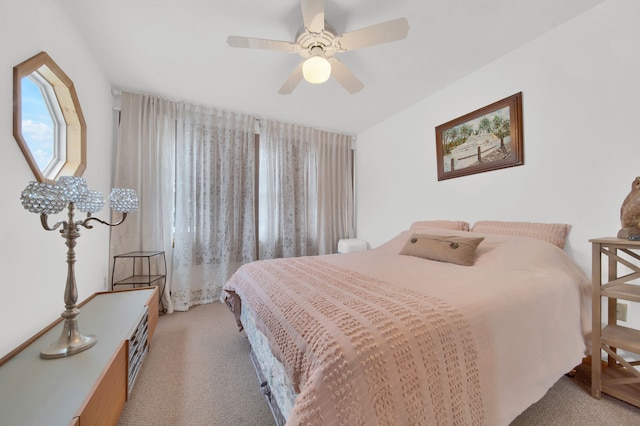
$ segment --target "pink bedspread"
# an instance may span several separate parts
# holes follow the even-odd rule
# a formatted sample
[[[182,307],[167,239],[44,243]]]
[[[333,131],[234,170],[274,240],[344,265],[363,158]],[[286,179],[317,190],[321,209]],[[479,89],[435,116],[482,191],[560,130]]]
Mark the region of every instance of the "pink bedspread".
[[[397,255],[410,233],[403,233],[383,246],[367,252],[255,262],[244,266],[229,280],[225,289],[236,293],[251,311],[258,327],[268,336],[274,355],[281,360],[299,395],[287,424],[379,424],[383,425],[408,424],[507,424],[529,405],[539,399],[558,378],[579,363],[586,352],[585,337],[589,323],[589,279],[563,251],[545,242],[523,238],[487,236],[479,248],[476,266],[468,267]]]

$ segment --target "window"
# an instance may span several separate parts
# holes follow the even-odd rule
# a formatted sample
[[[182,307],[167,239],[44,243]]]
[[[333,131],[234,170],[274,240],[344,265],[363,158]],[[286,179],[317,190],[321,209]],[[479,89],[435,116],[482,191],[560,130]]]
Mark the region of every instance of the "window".
[[[41,53],[14,67],[14,115],[13,130],[14,136],[38,182],[54,181],[61,175],[81,176],[86,167],[86,126],[73,83],[49,56],[45,52]]]

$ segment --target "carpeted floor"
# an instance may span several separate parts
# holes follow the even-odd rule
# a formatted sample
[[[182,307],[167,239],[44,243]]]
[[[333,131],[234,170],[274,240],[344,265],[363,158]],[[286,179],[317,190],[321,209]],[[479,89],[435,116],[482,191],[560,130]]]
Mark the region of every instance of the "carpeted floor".
[[[552,387],[542,399],[530,407],[511,423],[511,426],[545,425],[580,426],[640,426],[640,409],[604,394],[601,400],[594,399],[591,395],[591,372],[590,367],[582,365],[577,368],[576,375],[572,378],[564,376]]]
[[[160,317],[151,345],[133,389],[132,394],[123,411],[119,426],[205,426],[222,425],[226,426],[273,425],[274,421],[267,404],[259,390],[259,382],[249,356],[249,344],[243,333],[238,332],[232,315],[222,303],[196,306],[186,312],[178,312]]]
[[[259,390],[259,384],[249,356],[249,345],[243,333],[237,333],[232,315],[222,303],[195,306],[190,310],[160,317],[149,353],[144,362],[130,398],[123,411],[119,426],[274,426],[269,408]],[[540,401],[530,407],[513,422],[511,426],[540,425],[587,426],[640,426],[640,409],[605,395],[600,401],[590,397],[590,370],[582,365],[574,378],[562,377]]]

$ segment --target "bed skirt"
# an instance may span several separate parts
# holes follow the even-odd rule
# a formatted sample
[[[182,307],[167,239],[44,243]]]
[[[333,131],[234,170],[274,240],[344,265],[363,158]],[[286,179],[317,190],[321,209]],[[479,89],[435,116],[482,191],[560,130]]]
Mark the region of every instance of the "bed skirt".
[[[249,311],[242,306],[240,318],[251,347],[251,358],[261,385],[261,391],[265,397],[270,408],[277,426],[283,426],[292,411],[295,402],[296,394],[291,383],[288,379],[283,365],[274,357],[270,349],[266,336],[258,330],[254,320]]]

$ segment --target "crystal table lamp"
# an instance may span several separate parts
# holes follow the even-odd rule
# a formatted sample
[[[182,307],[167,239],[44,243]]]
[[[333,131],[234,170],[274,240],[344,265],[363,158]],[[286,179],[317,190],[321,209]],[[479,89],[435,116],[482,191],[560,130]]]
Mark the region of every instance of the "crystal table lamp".
[[[61,315],[64,319],[63,329],[59,338],[39,354],[43,359],[58,358],[72,355],[90,348],[98,342],[95,335],[81,335],[76,318],[80,311],[76,305],[78,293],[76,285],[74,268],[76,239],[80,236],[79,231],[80,226],[90,230],[93,226],[89,222],[94,221],[110,226],[116,226],[123,223],[128,213],[135,212],[139,206],[139,201],[136,193],[133,189],[113,188],[109,197],[111,209],[122,213],[122,219],[116,223],[110,223],[91,216],[102,209],[105,203],[102,193],[88,189],[85,179],[80,177],[68,176],[61,176],[55,184],[35,182],[30,182],[21,194],[21,204],[30,212],[40,214],[41,224],[46,231],[53,231],[60,228],[60,232],[68,248],[67,253],[68,268],[64,299],[66,309]],[[48,215],[60,213],[64,208],[68,208],[68,219],[49,226]],[[74,212],[75,208],[88,214],[85,219],[74,221]]]

